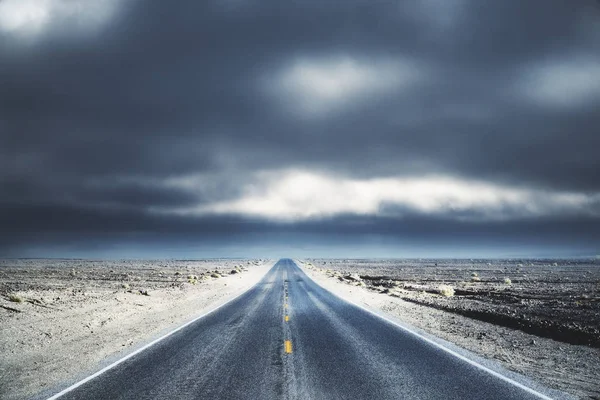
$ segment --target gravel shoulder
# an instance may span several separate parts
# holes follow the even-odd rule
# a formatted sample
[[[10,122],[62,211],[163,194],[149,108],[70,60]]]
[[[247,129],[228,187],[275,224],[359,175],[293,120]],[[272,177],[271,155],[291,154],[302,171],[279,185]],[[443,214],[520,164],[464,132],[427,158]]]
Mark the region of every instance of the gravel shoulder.
[[[140,346],[238,295],[258,282],[274,264],[270,261],[258,260],[156,261],[14,260],[0,260],[0,398],[8,400],[26,399],[86,376],[95,371],[109,360],[115,360]]]
[[[545,267],[525,264],[513,261],[443,263],[435,260],[423,261],[323,260],[307,260],[299,264],[310,277],[329,290],[342,297],[380,311],[408,324],[486,358],[495,360],[507,369],[523,374],[548,387],[568,393],[582,399],[600,399],[600,351],[598,337],[600,314],[598,303],[600,296],[600,267],[594,264],[562,265],[547,261],[541,262]],[[455,292],[452,296],[445,292],[449,287]]]

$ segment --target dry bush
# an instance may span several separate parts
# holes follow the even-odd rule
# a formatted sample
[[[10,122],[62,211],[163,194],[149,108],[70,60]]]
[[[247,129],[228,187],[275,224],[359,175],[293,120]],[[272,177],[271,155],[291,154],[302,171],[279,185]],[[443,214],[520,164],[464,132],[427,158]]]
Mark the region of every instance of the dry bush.
[[[22,303],[24,299],[19,296],[14,294],[10,294],[9,297],[9,299],[11,302]]]
[[[443,296],[447,297],[451,297],[454,296],[454,289],[452,286],[446,285],[440,285],[438,288],[438,292]]]

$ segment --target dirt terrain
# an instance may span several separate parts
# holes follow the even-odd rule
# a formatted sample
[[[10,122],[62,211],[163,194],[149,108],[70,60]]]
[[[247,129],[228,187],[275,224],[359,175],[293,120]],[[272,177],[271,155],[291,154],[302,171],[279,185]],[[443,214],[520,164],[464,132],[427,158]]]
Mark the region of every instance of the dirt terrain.
[[[407,323],[483,356],[498,360],[508,369],[525,374],[552,388],[562,390],[584,399],[600,399],[600,264],[598,260],[306,260],[303,266],[311,276],[341,295],[391,314]]]
[[[21,260],[0,260],[0,399],[27,399],[38,393],[95,371],[103,360],[114,359],[195,317],[249,288],[263,276],[273,263],[261,260],[149,261]]]

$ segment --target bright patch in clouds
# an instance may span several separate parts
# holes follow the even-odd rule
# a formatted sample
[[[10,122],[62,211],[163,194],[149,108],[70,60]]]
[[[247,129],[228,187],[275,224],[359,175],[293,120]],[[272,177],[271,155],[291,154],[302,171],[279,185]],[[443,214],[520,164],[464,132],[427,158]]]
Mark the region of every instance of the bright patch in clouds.
[[[45,32],[53,26],[64,28],[71,25],[81,29],[89,29],[94,28],[107,21],[115,11],[117,0],[88,1],[84,0],[0,0],[0,33],[6,33],[23,37],[35,37]]]
[[[583,105],[587,102],[600,100],[600,59],[588,58],[575,58],[570,60],[541,65],[534,68],[527,72],[523,80],[518,84],[525,89],[526,93],[537,102],[560,107],[575,107]]]
[[[273,86],[277,95],[291,98],[291,104],[305,114],[317,114],[332,111],[359,100],[367,99],[373,96],[380,95],[408,87],[420,78],[419,68],[411,62],[396,59],[374,60],[361,60],[346,56],[323,59],[297,59],[281,72]]]
[[[600,195],[591,196],[579,193],[557,192],[548,192],[503,186],[489,183],[469,181],[446,177],[400,178],[382,178],[362,180],[325,175],[306,171],[276,171],[258,174],[256,181],[248,183],[242,196],[233,200],[206,204],[193,209],[176,211],[183,214],[234,214],[278,220],[293,221],[329,217],[341,214],[374,215],[401,215],[405,212],[446,215],[462,219],[498,220],[532,216],[550,215],[558,211],[590,214],[597,213]]]

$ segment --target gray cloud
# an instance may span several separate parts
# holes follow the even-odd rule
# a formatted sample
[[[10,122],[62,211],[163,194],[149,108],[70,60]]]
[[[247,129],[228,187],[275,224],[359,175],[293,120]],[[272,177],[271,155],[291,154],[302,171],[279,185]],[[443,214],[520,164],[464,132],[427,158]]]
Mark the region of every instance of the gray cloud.
[[[15,31],[0,30],[0,203],[4,248],[24,248],[34,235],[43,244],[44,232],[59,232],[61,240],[106,234],[127,235],[140,229],[150,236],[165,228],[176,236],[191,232],[219,233],[223,223],[233,232],[247,233],[248,218],[222,216],[192,218],[192,222],[156,211],[240,198],[243,188],[260,171],[299,169],[361,179],[437,175],[548,192],[572,192],[592,196],[600,192],[599,156],[600,95],[593,71],[599,67],[600,7],[594,0],[562,1],[396,1],[354,1],[264,2],[180,1],[176,5],[161,1],[119,3],[104,22],[85,32],[64,12],[32,40]],[[491,221],[479,227],[497,238],[514,236],[533,244],[538,233],[549,227],[561,232],[560,218],[568,219],[569,243],[587,243],[591,252],[599,232],[590,227],[597,217],[576,217],[559,209],[555,220],[516,220],[504,225]],[[250,226],[281,234],[301,229],[307,236],[343,226],[335,221],[279,225],[252,218]],[[395,236],[384,227],[398,221],[374,215],[354,227],[357,233]],[[428,226],[430,238],[444,243],[434,224],[404,224],[413,230]],[[456,232],[472,225],[456,222]],[[446,224],[445,216],[437,215],[438,224]]]

